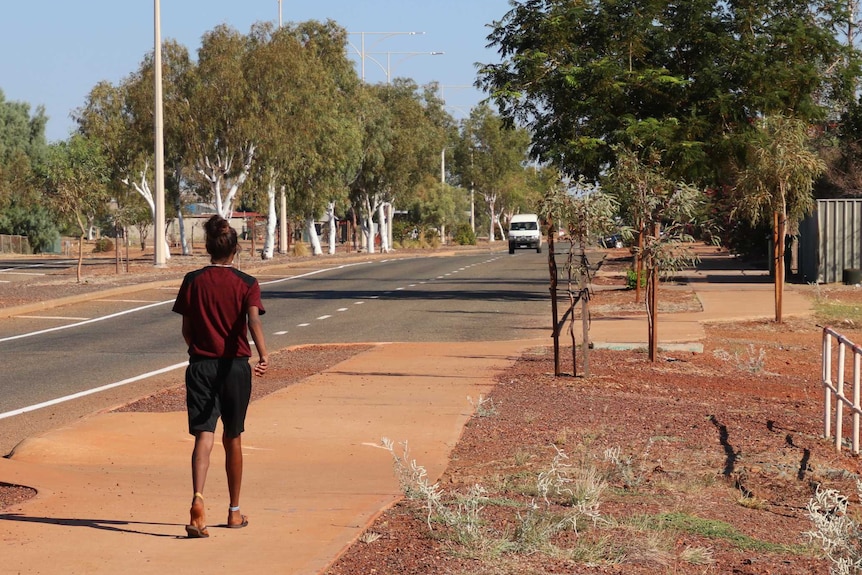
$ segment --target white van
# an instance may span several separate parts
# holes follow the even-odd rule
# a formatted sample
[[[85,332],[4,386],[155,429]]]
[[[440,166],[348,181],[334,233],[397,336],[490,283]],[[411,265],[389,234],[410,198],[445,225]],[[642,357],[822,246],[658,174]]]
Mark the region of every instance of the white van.
[[[511,219],[509,224],[508,239],[509,253],[513,255],[516,248],[524,248],[535,249],[537,253],[541,253],[542,249],[542,234],[539,219],[536,214],[515,214]]]

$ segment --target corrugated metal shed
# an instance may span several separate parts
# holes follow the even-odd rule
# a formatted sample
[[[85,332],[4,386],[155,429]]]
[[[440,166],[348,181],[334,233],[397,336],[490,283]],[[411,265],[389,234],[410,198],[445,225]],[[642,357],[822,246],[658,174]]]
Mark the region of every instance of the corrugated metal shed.
[[[799,270],[805,283],[835,283],[843,281],[844,270],[862,268],[862,199],[824,199],[816,201],[816,211],[800,223]]]

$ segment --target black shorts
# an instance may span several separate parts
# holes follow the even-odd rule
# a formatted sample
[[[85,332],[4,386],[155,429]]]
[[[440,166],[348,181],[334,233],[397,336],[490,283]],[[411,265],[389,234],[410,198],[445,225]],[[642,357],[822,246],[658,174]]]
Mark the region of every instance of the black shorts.
[[[238,437],[244,430],[244,423],[250,399],[252,372],[247,358],[192,358],[187,368],[185,378],[189,433],[194,434],[201,431],[215,432],[218,418],[222,419],[225,434],[229,437]]]

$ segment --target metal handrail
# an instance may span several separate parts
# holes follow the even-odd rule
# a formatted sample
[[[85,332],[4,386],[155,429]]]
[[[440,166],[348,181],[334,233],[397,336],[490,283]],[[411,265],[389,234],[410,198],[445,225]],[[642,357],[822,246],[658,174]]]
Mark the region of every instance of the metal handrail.
[[[862,348],[831,328],[824,326],[823,333],[822,356],[822,382],[824,390],[824,437],[833,438],[832,420],[834,414],[834,436],[836,452],[842,449],[844,406],[850,410],[852,417],[851,449],[854,454],[860,453],[860,417],[862,413],[860,406],[860,360],[862,360]],[[846,358],[848,347],[853,355],[852,378],[852,396],[848,397],[845,393]],[[837,363],[834,370],[832,358],[833,340],[837,341],[838,351]],[[832,408],[833,397],[836,401],[834,412]]]

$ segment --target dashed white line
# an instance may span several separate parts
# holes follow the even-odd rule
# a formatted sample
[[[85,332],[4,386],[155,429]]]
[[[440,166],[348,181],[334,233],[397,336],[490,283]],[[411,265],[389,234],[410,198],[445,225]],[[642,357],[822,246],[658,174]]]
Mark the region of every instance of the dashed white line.
[[[348,311],[349,308],[340,308],[336,310],[339,312],[343,312]]]
[[[282,331],[280,331],[274,332],[274,335],[284,335],[288,333],[287,329]]]
[[[360,301],[356,301],[358,302],[354,302],[354,305],[361,305],[365,303],[366,302]]]
[[[333,316],[329,315],[324,315],[317,318],[316,318],[318,321],[327,319]]]
[[[300,323],[302,324],[298,324],[297,327],[306,327],[310,326],[310,323]]]

